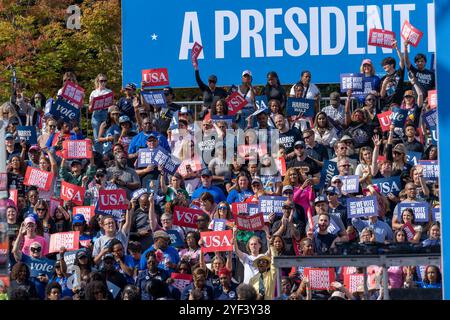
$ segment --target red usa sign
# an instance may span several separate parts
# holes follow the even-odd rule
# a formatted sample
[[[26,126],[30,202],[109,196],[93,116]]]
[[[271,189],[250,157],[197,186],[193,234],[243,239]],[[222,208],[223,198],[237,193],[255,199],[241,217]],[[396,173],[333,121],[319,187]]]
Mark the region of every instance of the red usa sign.
[[[392,43],[395,39],[395,33],[391,31],[380,29],[370,29],[369,36],[368,44],[374,46],[382,47],[387,48],[392,48]]]
[[[24,185],[29,186],[35,186],[42,190],[47,191],[49,191],[50,188],[54,177],[53,173],[45,171],[40,170],[36,168],[31,167],[27,167],[27,168],[24,180]]]
[[[431,108],[433,109],[437,107],[437,90],[429,90],[428,93],[428,103],[430,107]]]
[[[417,47],[423,35],[423,32],[419,30],[410,24],[406,19],[402,27],[401,34],[401,35],[404,40],[408,40],[414,47]]]
[[[387,132],[390,130],[390,126],[392,123],[391,117],[392,111],[387,111],[382,113],[377,115],[377,116],[383,132]]]
[[[226,230],[228,231],[223,231],[201,232],[200,234],[202,241],[203,239],[203,244],[201,250],[204,253],[210,252],[233,251],[233,243],[232,239],[233,235],[233,230]]]
[[[179,226],[193,228],[197,228],[197,226],[195,222],[198,216],[202,215],[203,211],[201,210],[184,207],[176,206],[174,209],[173,220],[173,224]]]
[[[99,205],[98,207],[100,211],[113,210],[128,210],[128,202],[127,198],[126,191],[122,189],[116,189],[114,190],[99,190]]]
[[[228,115],[234,115],[244,107],[248,104],[246,100],[242,95],[237,92],[234,92],[234,93],[227,97],[226,100],[228,107]]]
[[[92,102],[93,110],[100,110],[105,109],[113,105],[114,98],[114,94],[115,93],[111,92],[104,95],[93,98]]]
[[[82,214],[84,217],[87,223],[89,224],[90,219],[95,215],[95,207],[93,206],[78,206],[73,208],[73,215]]]
[[[169,80],[167,68],[156,68],[158,69],[154,69],[142,70],[142,77],[143,87],[165,86],[169,85]]]
[[[331,287],[331,283],[335,281],[335,273],[333,268],[304,268],[304,277],[308,277],[312,290],[327,290]]]
[[[62,92],[61,96],[65,99],[71,102],[77,106],[82,106],[83,104],[84,93],[84,89],[80,86],[72,82],[68,81],[66,81],[64,86]]]
[[[60,195],[61,199],[65,200],[66,201],[72,201],[74,204],[79,205],[83,205],[85,193],[85,188],[72,184],[69,183],[63,180],[61,182],[61,191]]]
[[[192,275],[188,274],[172,273],[171,275],[171,279],[174,279],[173,287],[174,286],[181,291],[183,291],[185,287],[189,285],[192,281],[193,278]]]
[[[71,251],[78,250],[79,248],[79,231],[73,231],[71,232],[64,232],[51,234],[50,239],[49,249],[48,253],[50,253],[59,252],[61,247],[65,247],[67,251]]]
[[[66,159],[88,159],[92,158],[92,153],[91,140],[87,139],[85,140],[67,140],[63,142],[63,146],[62,157]]]
[[[238,215],[236,218],[236,225],[238,229],[247,231],[260,230],[264,227],[264,216],[261,212],[259,214],[251,216],[242,216]]]

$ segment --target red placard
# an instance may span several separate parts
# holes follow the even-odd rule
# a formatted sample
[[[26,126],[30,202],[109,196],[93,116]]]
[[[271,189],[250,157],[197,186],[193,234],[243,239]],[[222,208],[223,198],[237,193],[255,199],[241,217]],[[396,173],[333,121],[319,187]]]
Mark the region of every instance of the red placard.
[[[50,239],[49,249],[48,253],[52,253],[59,252],[61,247],[65,247],[67,251],[71,251],[78,250],[79,248],[79,231],[72,231],[70,232],[64,232],[51,234]]]
[[[193,159],[195,160],[184,160],[180,165],[177,171],[182,177],[186,177],[188,175],[188,171],[191,172],[197,172],[201,170],[202,168],[202,166],[199,160],[197,159]]]
[[[267,145],[265,144],[256,144],[248,145],[242,144],[244,145],[238,145],[238,152],[239,156],[249,158],[252,153],[255,154],[259,155],[259,157],[263,157],[267,152]]]
[[[392,111],[387,111],[377,115],[377,116],[383,132],[387,132],[390,130],[390,126],[392,123],[391,117]]]
[[[69,140],[63,141],[63,145],[62,156],[65,159],[88,159],[92,158],[92,144],[91,140],[88,139],[84,140]]]
[[[437,90],[429,90],[428,93],[428,105],[433,109],[437,107],[438,100],[437,99]]]
[[[86,248],[89,247],[90,243],[91,245],[91,239],[86,239],[88,240],[81,240],[79,241],[81,246]]]
[[[51,197],[50,199],[49,212],[50,216],[53,217],[56,209],[57,209],[58,206],[62,206],[64,202],[62,199],[55,198]]]
[[[143,85],[142,83],[143,88],[150,87],[161,86],[165,86],[169,85],[169,78],[167,68],[156,68],[158,69],[154,69],[142,70],[142,79]]]
[[[0,276],[0,280],[4,283],[5,287],[9,287],[10,285],[10,281],[9,276]]]
[[[407,236],[408,241],[409,240],[412,240],[414,237],[416,233],[412,225],[408,222],[403,225],[403,228]]]
[[[194,67],[198,66],[198,57],[200,54],[203,48],[199,43],[195,42],[192,48],[191,53],[191,60],[192,64]]]
[[[358,287],[359,286],[364,284],[364,274],[346,274],[348,275],[344,275],[344,286],[352,293],[356,291]]]
[[[413,26],[409,23],[406,19],[402,26],[401,35],[404,40],[408,40],[414,47],[417,47],[423,35],[423,32]]]
[[[7,173],[0,173],[0,191],[6,191],[7,189]]]
[[[18,195],[18,190],[16,189],[10,189],[9,192],[9,199],[13,201],[16,207],[17,207]]]
[[[335,272],[333,268],[304,268],[304,277],[308,277],[312,290],[329,290],[331,283],[335,281]]]
[[[100,211],[113,210],[128,210],[128,203],[126,191],[122,189],[117,189],[113,190],[99,190],[99,203],[98,207]]]
[[[54,176],[52,172],[43,171],[33,167],[28,166],[26,172],[24,180],[24,185],[29,186],[35,186],[39,188],[40,190],[49,191],[51,187],[53,179]]]
[[[177,206],[174,208],[173,215],[173,224],[179,226],[193,228],[197,228],[197,226],[195,222],[198,216],[202,215],[204,211],[200,210],[191,208]]]
[[[83,106],[84,90],[81,86],[69,81],[66,81],[64,86],[62,92],[61,96],[65,99],[73,103],[74,105],[79,106]]]
[[[186,286],[187,286],[191,283],[193,278],[192,275],[188,274],[172,273],[171,275],[171,279],[174,279],[173,286],[174,286],[182,292]]]
[[[75,216],[77,214],[82,214],[84,217],[88,225],[90,220],[95,214],[95,207],[93,206],[78,206],[73,208],[73,216]]]
[[[388,30],[378,29],[372,28],[374,29],[370,29],[369,35],[368,44],[369,45],[387,48],[392,48],[392,42],[395,40],[396,36],[394,32]]]
[[[115,93],[111,92],[104,95],[93,98],[92,103],[93,109],[94,111],[99,110],[105,109],[113,105],[114,99],[114,94]]]
[[[63,180],[61,182],[61,190],[60,197],[65,201],[72,201],[74,204],[79,205],[83,205],[84,201],[85,192],[85,188],[77,185],[71,184]]]
[[[285,176],[286,174],[286,162],[284,157],[280,157],[276,159],[275,158],[275,163],[277,167],[279,172],[280,172],[281,176]]]
[[[248,231],[259,230],[263,229],[264,225],[264,215],[261,213],[251,216],[244,216],[238,215],[236,218],[236,225],[238,229]]]
[[[234,92],[234,93],[227,97],[226,100],[228,107],[228,115],[234,115],[244,107],[246,106],[248,102],[246,100],[240,93],[236,92]]]
[[[244,213],[247,214],[248,212],[247,205],[250,203],[244,202],[235,202],[231,204],[231,210],[234,218],[236,219],[236,218],[240,213]]]
[[[223,231],[201,232],[200,234],[202,241],[203,239],[203,244],[201,248],[202,253],[213,252],[220,252],[224,251],[227,252],[233,250],[233,243],[232,239],[233,235],[233,230],[227,230]]]

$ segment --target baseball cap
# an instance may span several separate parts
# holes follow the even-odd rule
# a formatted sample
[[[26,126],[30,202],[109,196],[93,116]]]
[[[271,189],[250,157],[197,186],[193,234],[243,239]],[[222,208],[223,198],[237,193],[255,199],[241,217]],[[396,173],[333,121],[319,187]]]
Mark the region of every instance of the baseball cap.
[[[364,64],[368,64],[373,65],[371,59],[364,59],[361,64],[362,67]]]
[[[153,239],[155,240],[159,238],[161,238],[170,239],[169,235],[166,232],[162,230],[158,230],[153,233]]]
[[[216,83],[217,81],[217,76],[215,75],[211,75],[208,77],[208,81],[211,81]]]
[[[291,185],[287,185],[283,187],[282,192],[283,193],[286,191],[293,191],[293,187]]]
[[[261,179],[258,177],[254,177],[251,182],[251,184],[254,184],[256,182],[257,183],[261,183]]]
[[[327,199],[324,197],[326,196],[320,195],[316,197],[314,201],[314,205],[315,204],[322,202],[327,202]]]
[[[336,175],[332,177],[331,182],[332,183],[336,181],[337,180],[342,181],[340,177],[341,176]]]
[[[147,140],[151,139],[149,138],[153,138],[157,139],[157,135],[153,133],[149,133],[151,134],[147,137]]]
[[[40,152],[41,150],[41,148],[37,145],[32,145],[29,149],[29,151],[36,151]]]
[[[340,138],[340,142],[347,141],[353,141],[353,138],[348,135],[343,135],[341,139]]]
[[[340,95],[339,93],[335,91],[336,92],[332,92],[329,97],[330,97],[330,100],[339,101],[340,99]]]
[[[300,146],[305,147],[305,143],[302,141],[297,141],[296,143],[295,141],[294,148],[298,146]]]
[[[102,259],[103,260],[110,259],[114,259],[114,255],[112,253],[108,253],[104,255]]]
[[[171,94],[173,95],[174,93],[173,89],[170,87],[165,87],[163,90],[165,95],[166,94]]]
[[[243,76],[247,74],[247,75],[252,76],[252,74],[250,70],[246,70],[242,72],[242,76]]]
[[[120,124],[123,123],[130,122],[131,124],[131,122],[130,118],[126,115],[124,115],[119,118],[119,122]]]
[[[76,257],[76,258],[80,258],[85,256],[87,257],[88,255],[86,250],[85,249],[81,249],[77,252]]]
[[[133,83],[128,83],[125,88],[126,89],[136,90],[136,85]]]
[[[11,133],[7,133],[6,132],[5,137],[6,140],[11,139],[11,140],[14,139],[14,135]]]
[[[414,96],[414,94],[412,90],[406,90],[404,93],[404,97],[409,96]]]
[[[76,159],[74,159],[73,161],[72,159],[71,166],[78,165],[76,164],[82,165],[82,162],[80,160]]]
[[[393,149],[393,151],[395,151],[401,153],[406,154],[406,149],[404,145],[405,144],[399,143],[401,144],[397,144]]]
[[[36,224],[36,220],[32,217],[28,216],[29,217],[25,218],[24,223],[25,225],[29,223],[31,223]]]
[[[111,105],[108,109],[108,113],[111,113],[115,111],[118,112],[120,111],[118,107],[114,105],[112,107]]]
[[[187,107],[184,106],[180,109],[180,113],[188,113],[188,111]]]
[[[335,186],[331,186],[326,189],[326,193],[329,194],[327,193],[339,194],[338,190]]]
[[[201,171],[201,176],[211,176],[213,175],[211,171],[208,169],[206,168]]]
[[[85,218],[83,214],[77,214],[73,217],[72,224],[72,225],[77,224],[82,224],[86,222]]]

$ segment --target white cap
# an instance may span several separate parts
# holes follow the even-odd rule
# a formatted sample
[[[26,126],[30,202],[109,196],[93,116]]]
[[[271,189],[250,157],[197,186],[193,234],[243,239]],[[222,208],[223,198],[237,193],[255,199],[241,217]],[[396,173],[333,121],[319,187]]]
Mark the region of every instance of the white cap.
[[[246,75],[247,74],[251,76],[252,78],[252,74],[250,70],[245,70],[244,72],[243,70],[242,76]]]
[[[184,106],[180,109],[180,113],[188,113],[188,111],[187,107]]]

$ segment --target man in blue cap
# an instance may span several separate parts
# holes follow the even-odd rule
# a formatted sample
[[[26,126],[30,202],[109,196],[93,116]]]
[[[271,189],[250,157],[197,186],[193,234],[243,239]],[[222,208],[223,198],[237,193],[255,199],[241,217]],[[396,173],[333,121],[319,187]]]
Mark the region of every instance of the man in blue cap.
[[[131,159],[136,159],[138,156],[138,150],[141,148],[145,148],[147,147],[146,143],[148,138],[152,133],[156,137],[160,146],[170,152],[171,150],[166,137],[159,133],[153,131],[153,126],[152,121],[149,117],[142,119],[142,124],[143,130],[134,137],[131,141],[128,150],[128,157]]]
[[[83,214],[80,213],[73,216],[72,225],[72,226],[73,231],[79,231],[80,234],[79,239],[81,243],[82,246],[86,246],[90,244],[91,236],[87,233],[84,232],[87,230],[87,224],[85,218]]]
[[[212,185],[212,172],[208,169],[203,169],[201,173],[201,178],[202,186],[196,189],[192,195],[192,200],[194,200],[200,197],[204,192],[208,192],[213,196],[215,204],[216,203],[227,200],[223,192],[219,187],[215,186]]]

